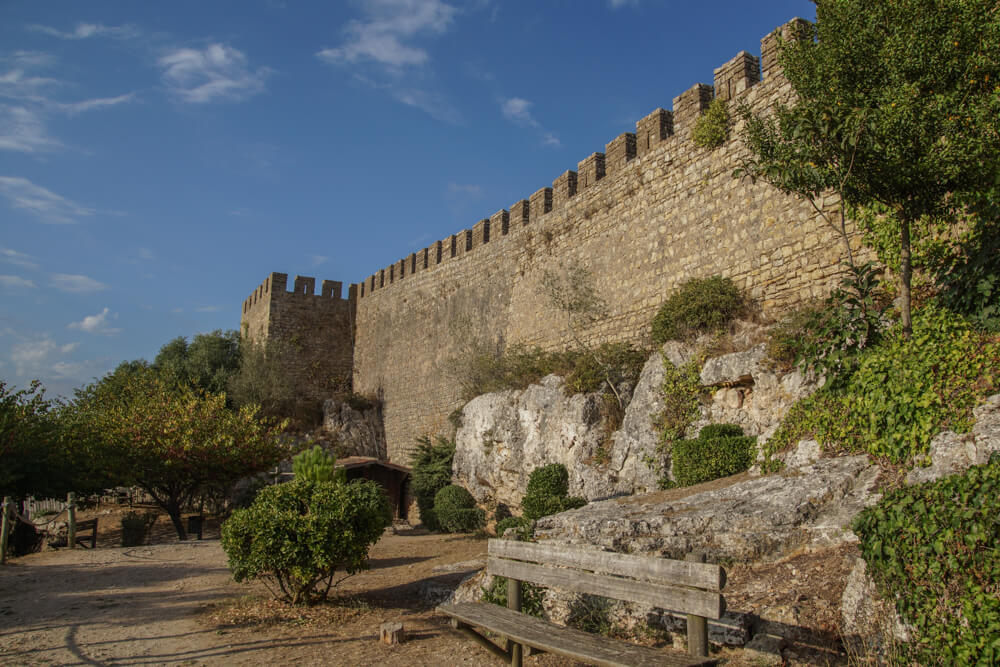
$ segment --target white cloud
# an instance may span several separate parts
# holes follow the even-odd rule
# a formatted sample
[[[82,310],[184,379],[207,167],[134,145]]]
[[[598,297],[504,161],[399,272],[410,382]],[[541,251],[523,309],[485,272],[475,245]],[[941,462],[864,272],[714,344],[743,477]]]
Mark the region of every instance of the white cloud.
[[[530,108],[534,103],[522,98],[515,97],[504,100],[501,105],[501,111],[504,117],[520,125],[532,127],[538,127],[539,125],[530,112]]]
[[[56,79],[27,75],[24,66],[19,66],[0,75],[0,96],[10,99],[31,101],[36,102],[45,100],[45,90],[60,86],[61,82]],[[30,67],[37,67],[41,65],[24,65]]]
[[[38,264],[34,262],[32,256],[11,249],[0,246],[0,261],[33,270],[38,268]]]
[[[318,255],[311,255],[310,258],[313,266],[319,266],[328,261],[330,257]]]
[[[99,291],[107,289],[108,285],[84,275],[72,274],[54,274],[51,278],[51,282],[52,286],[62,291],[75,293],[79,293]]]
[[[7,289],[34,289],[36,286],[33,281],[12,275],[0,275],[0,286]]]
[[[39,25],[31,25],[28,29],[61,39],[72,40],[86,39],[93,37],[109,37],[119,39],[135,38],[140,34],[137,28],[129,25],[115,26],[108,26],[100,24],[82,22],[77,24],[74,30],[70,32],[65,32],[49,26]]]
[[[431,59],[425,49],[404,42],[420,35],[435,35],[444,33],[450,28],[458,9],[439,0],[363,0],[362,7],[369,18],[362,21],[350,21],[345,28],[346,39],[342,46],[320,50],[316,55],[320,59],[333,64],[352,64],[368,61],[392,69],[424,65]]]
[[[138,258],[145,261],[149,261],[154,259],[154,253],[149,249],[144,247],[140,247],[138,251]]]
[[[162,76],[170,91],[185,102],[197,104],[220,100],[242,100],[264,91],[265,81],[271,70],[266,67],[260,67],[255,70],[249,68],[247,57],[237,49],[217,43],[200,50],[188,48],[178,48],[161,57],[157,62],[163,70]]]
[[[78,343],[71,343],[60,345],[53,340],[48,333],[29,341],[14,344],[10,349],[9,360],[13,365],[18,376],[25,377],[29,376],[37,377],[52,369],[47,367],[53,357],[68,355],[76,349]]]
[[[120,333],[122,329],[110,327],[108,322],[109,308],[105,307],[100,313],[84,317],[80,322],[73,322],[68,325],[68,328],[81,330],[87,333],[107,335],[114,335]],[[111,319],[116,319],[118,315],[114,314]]]
[[[475,184],[461,185],[453,182],[447,183],[447,192],[451,195],[461,195],[479,197],[483,192],[482,186]]]
[[[91,216],[96,213],[95,209],[85,207],[71,200],[33,183],[27,179],[20,177],[6,177],[0,176],[0,194],[7,199],[13,208],[26,210],[39,218],[42,222],[51,223],[71,224],[76,222],[79,217]]]
[[[540,122],[535,118],[531,111],[533,103],[525,99],[517,97],[513,97],[502,100],[500,106],[502,115],[509,120],[519,126],[532,128],[540,131],[542,145],[549,147],[559,147],[561,143],[554,133],[544,129]]]
[[[222,310],[222,306],[210,305],[208,306],[203,306],[195,308],[195,312],[218,312]]]
[[[62,144],[48,135],[44,123],[38,113],[24,107],[16,106],[0,105],[0,150],[7,150],[25,153],[35,153],[60,148]]]
[[[631,6],[638,7],[639,3],[639,0],[609,0],[608,5],[613,9],[619,9],[626,6]]]
[[[107,98],[96,98],[73,103],[53,103],[54,107],[70,115],[74,115],[96,109],[108,108],[133,101],[136,98],[134,92],[113,97]]]
[[[361,7],[367,17],[363,20],[350,21],[344,28],[345,40],[339,47],[322,49],[315,54],[317,58],[328,64],[350,68],[352,75],[359,81],[378,89],[384,90],[400,103],[422,110],[435,119],[450,123],[459,123],[462,119],[461,114],[445,95],[419,85],[419,79],[433,76],[430,68],[431,56],[425,48],[416,44],[418,40],[443,34],[451,28],[460,9],[439,0],[362,0]]]

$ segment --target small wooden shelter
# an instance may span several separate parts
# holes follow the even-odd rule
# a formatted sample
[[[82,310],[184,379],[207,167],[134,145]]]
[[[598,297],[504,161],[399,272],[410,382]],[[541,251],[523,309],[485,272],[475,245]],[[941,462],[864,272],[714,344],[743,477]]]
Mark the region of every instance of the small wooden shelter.
[[[409,501],[409,483],[412,470],[408,467],[370,457],[353,456],[336,460],[336,467],[344,469],[348,481],[356,479],[365,479],[377,482],[385,489],[393,508],[394,518],[406,520]]]

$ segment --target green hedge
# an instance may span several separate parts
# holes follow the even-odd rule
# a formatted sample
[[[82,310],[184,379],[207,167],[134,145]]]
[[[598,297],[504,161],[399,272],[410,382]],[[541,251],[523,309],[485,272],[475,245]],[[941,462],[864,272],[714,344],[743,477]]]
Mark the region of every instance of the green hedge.
[[[413,457],[413,465],[411,483],[411,489],[418,505],[421,522],[429,530],[439,530],[439,525],[433,509],[435,497],[440,489],[450,484],[452,473],[452,465],[455,449],[455,442],[439,436],[433,444],[428,436],[423,436],[417,439],[418,445]]]
[[[911,648],[915,664],[1000,665],[1000,471],[1000,455],[994,454],[989,464],[970,468],[965,474],[951,476],[938,481],[890,492],[875,506],[864,510],[855,520],[853,528],[861,540],[861,551],[877,584],[888,599],[894,600],[902,620],[914,627],[915,635]]]
[[[436,493],[434,503],[434,514],[441,530],[451,533],[466,532],[472,532],[481,528],[484,523],[484,512],[475,506],[475,499],[465,488],[455,485],[449,485],[442,488]]]
[[[743,431],[738,425],[728,424],[708,425],[702,429],[697,439],[678,440],[674,442],[671,450],[673,475],[677,486],[687,486],[739,473],[749,468],[755,457],[755,446],[756,438],[742,436]]]
[[[522,501],[523,515],[527,520],[536,520],[545,516],[581,507],[588,502],[583,498],[567,496],[568,490],[568,472],[563,464],[550,464],[534,470],[530,475],[526,493]]]

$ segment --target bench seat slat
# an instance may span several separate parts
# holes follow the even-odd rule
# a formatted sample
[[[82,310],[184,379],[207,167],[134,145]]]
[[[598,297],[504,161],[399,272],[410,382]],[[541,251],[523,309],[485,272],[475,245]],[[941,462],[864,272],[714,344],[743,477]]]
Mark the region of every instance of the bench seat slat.
[[[507,637],[515,642],[591,664],[610,667],[685,666],[716,664],[715,660],[707,658],[697,658],[667,650],[650,648],[622,642],[553,624],[545,620],[532,617],[489,603],[467,602],[437,607],[438,611],[466,624],[486,629]]]
[[[567,545],[524,542],[508,540],[490,539],[488,548],[489,556],[569,567],[574,567],[601,573],[626,576],[652,582],[665,581],[678,586],[687,586],[720,592],[725,584],[725,570],[719,565],[602,551]]]
[[[724,599],[720,593],[634,580],[563,568],[490,557],[486,568],[489,574],[553,587],[579,593],[587,593],[615,599],[631,601],[664,609],[716,619],[721,617],[725,609]]]

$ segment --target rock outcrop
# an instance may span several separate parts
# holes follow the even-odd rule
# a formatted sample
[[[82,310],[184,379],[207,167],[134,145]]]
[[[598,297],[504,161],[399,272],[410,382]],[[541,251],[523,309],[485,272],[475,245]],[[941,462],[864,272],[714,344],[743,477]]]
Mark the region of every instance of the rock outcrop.
[[[348,404],[334,399],[327,399],[323,404],[323,445],[337,453],[338,457],[358,456],[373,457],[383,460],[387,459],[386,440],[382,417],[378,408],[374,407],[364,410],[355,409]]]
[[[592,500],[657,490],[660,477],[669,473],[670,459],[660,451],[656,421],[664,406],[662,392],[665,362],[678,366],[690,362],[696,350],[693,346],[671,341],[645,363],[619,429],[609,434],[601,419],[601,397],[596,394],[565,396],[562,379],[552,375],[524,390],[499,392],[477,397],[462,409],[462,427],[456,432],[456,453],[453,467],[455,483],[467,487],[480,504],[502,502],[512,507],[519,507],[531,470],[553,462],[565,464],[570,476],[570,493]],[[770,437],[793,402],[815,390],[820,385],[797,371],[781,373],[768,367],[763,344],[747,350],[708,359],[701,368],[701,380],[709,397],[701,404],[699,417],[687,432],[693,438],[704,424],[725,422],[739,424],[747,435]]]

